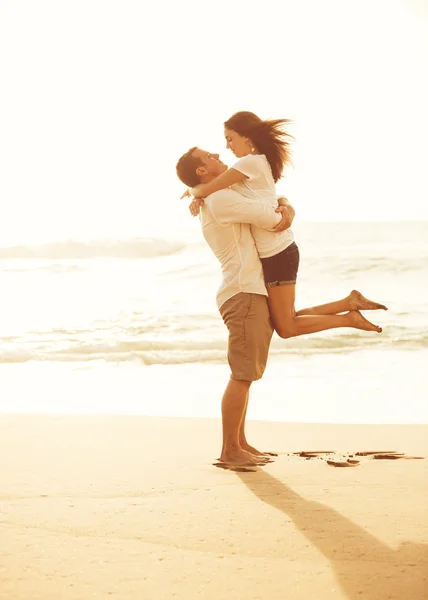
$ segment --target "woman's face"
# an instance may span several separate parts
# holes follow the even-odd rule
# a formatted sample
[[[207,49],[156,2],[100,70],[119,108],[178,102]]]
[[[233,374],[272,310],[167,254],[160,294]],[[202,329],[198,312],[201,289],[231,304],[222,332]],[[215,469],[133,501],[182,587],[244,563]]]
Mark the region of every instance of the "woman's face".
[[[226,147],[234,153],[237,158],[240,158],[247,155],[251,153],[251,144],[248,138],[244,137],[240,135],[236,132],[232,130],[225,128],[224,132],[227,145]]]

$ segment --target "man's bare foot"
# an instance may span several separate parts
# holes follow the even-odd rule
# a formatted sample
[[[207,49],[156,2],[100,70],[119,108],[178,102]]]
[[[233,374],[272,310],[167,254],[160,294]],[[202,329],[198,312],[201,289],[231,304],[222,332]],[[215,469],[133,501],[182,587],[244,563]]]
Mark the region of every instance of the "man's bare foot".
[[[353,311],[364,310],[376,310],[380,309],[384,310],[388,310],[386,306],[382,304],[372,301],[364,297],[360,292],[356,290],[352,290],[348,297],[349,305],[349,310]]]
[[[263,456],[267,457],[272,456],[278,456],[278,454],[274,452],[263,452],[258,450],[246,442],[241,442],[241,446],[243,450],[247,451],[256,456]]]
[[[382,328],[374,324],[369,321],[358,311],[350,311],[347,315],[350,322],[350,327],[366,331],[375,331],[379,333],[382,333]]]
[[[234,449],[229,451],[223,451],[221,455],[218,460],[223,463],[228,464],[246,466],[261,465],[266,464],[267,460],[265,457],[260,456],[256,456],[247,451],[240,449]]]

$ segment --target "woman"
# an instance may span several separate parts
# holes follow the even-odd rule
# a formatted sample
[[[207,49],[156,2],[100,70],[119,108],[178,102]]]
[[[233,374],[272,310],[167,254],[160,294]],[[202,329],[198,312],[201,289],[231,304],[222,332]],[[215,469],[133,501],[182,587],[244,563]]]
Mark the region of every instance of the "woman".
[[[277,334],[283,338],[287,338],[340,327],[351,327],[363,330],[381,332],[381,328],[371,323],[360,314],[359,310],[387,309],[384,305],[367,300],[358,290],[353,290],[347,298],[339,301],[295,312],[295,292],[300,256],[293,234],[290,229],[277,233],[252,226],[251,229],[262,264],[266,288],[268,292],[270,313]],[[184,193],[182,197],[193,196],[198,199],[205,197],[219,190],[231,187],[242,195],[270,205],[277,208],[277,194],[275,184],[281,178],[284,167],[290,164],[289,140],[290,136],[284,129],[289,121],[284,119],[263,120],[253,113],[242,111],[235,114],[223,124],[227,146],[239,160],[229,169],[210,182],[199,184]]]

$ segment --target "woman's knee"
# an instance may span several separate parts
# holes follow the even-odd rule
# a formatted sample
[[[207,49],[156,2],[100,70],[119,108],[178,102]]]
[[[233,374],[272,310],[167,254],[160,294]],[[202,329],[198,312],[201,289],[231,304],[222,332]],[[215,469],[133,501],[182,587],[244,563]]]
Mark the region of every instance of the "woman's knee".
[[[287,339],[296,336],[297,332],[294,320],[290,320],[279,324],[275,326],[275,330],[278,336],[283,339]]]

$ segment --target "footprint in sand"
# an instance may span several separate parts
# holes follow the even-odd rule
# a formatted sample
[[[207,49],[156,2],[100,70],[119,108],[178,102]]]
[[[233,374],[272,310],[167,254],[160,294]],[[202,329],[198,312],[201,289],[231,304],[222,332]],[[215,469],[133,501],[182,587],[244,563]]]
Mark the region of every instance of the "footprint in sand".
[[[424,459],[424,457],[420,456],[409,456],[402,454],[377,454],[373,456],[373,459],[380,460],[395,460],[399,459],[410,460]]]
[[[393,451],[389,450],[391,451],[362,451],[356,452],[356,456],[368,456],[378,454],[395,454],[396,452],[397,451]]]
[[[425,458],[421,456],[410,456],[394,451],[361,451],[356,453],[356,456],[359,456],[371,458],[375,460],[392,460],[405,459],[410,460],[421,459]]]
[[[332,460],[328,460],[326,461],[328,465],[336,467],[355,467],[359,465],[361,461],[348,459],[349,460],[344,461]]]
[[[324,450],[320,451],[304,451],[296,452],[292,453],[292,455],[302,457],[307,459],[316,458],[322,458],[322,455],[331,454],[335,454],[335,451],[327,451]]]
[[[349,453],[342,454],[332,450],[320,450],[316,451],[302,451],[290,453],[284,453],[286,456],[297,457],[307,460],[316,459],[324,461],[330,466],[342,468],[356,467],[361,464],[361,461],[351,457],[359,457],[374,460],[412,460],[423,459],[426,457],[420,456],[408,456],[403,453],[391,450],[387,451],[358,451],[353,454]],[[212,464],[216,467],[226,470],[238,472],[256,472],[258,466],[263,466],[274,461],[270,459],[257,464],[239,465],[228,464],[220,461]]]

